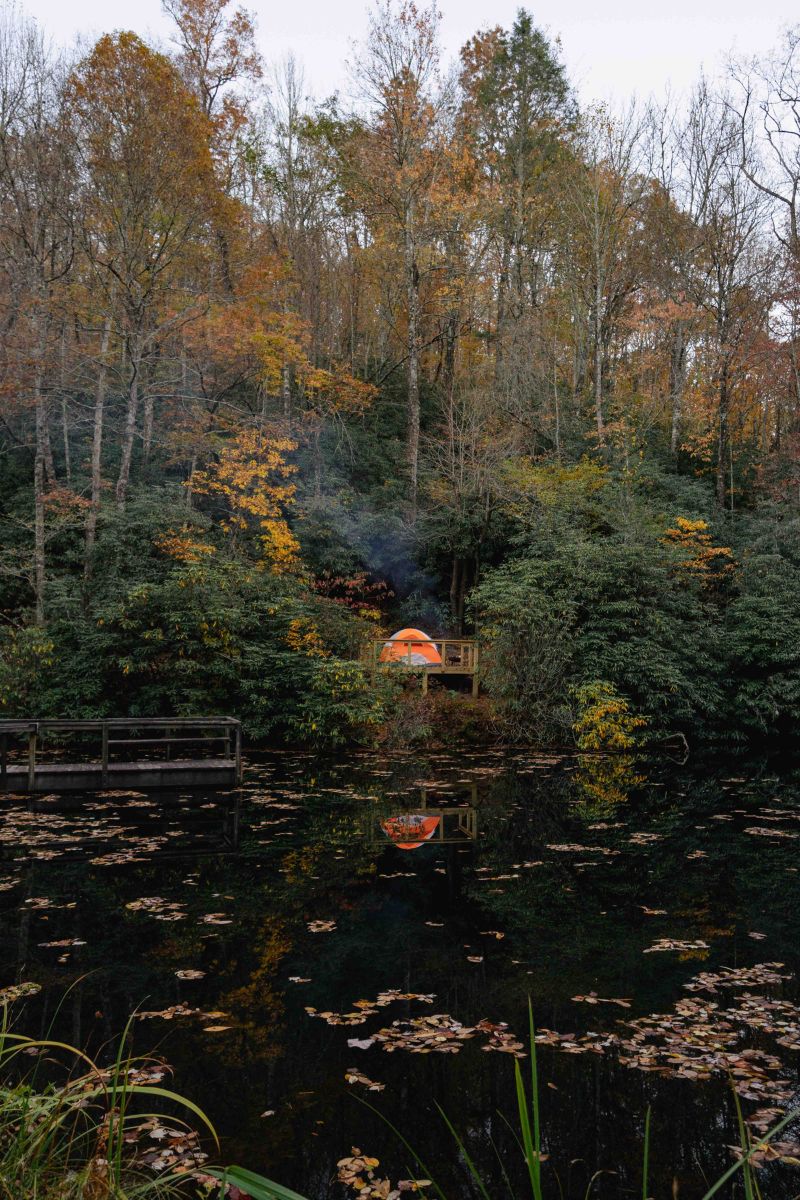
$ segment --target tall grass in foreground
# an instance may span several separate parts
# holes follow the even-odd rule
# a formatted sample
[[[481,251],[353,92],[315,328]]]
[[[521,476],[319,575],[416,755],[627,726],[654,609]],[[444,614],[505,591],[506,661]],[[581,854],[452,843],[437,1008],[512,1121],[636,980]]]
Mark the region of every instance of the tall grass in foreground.
[[[509,1196],[514,1200],[546,1200],[541,1168],[543,1160],[535,1029],[532,1006],[529,1000],[530,1092],[529,1098],[519,1059],[513,1061],[519,1129],[512,1131],[527,1169],[527,1186],[522,1193],[515,1193],[499,1152],[497,1157]],[[734,1090],[741,1155],[706,1191],[701,1200],[709,1200],[741,1172],[745,1200],[762,1200],[752,1160],[754,1155],[761,1150],[798,1115],[792,1111],[754,1143],[743,1117],[738,1097]],[[296,1192],[243,1168],[234,1166],[226,1169],[208,1171],[221,1181],[220,1197],[224,1195],[226,1184],[234,1184],[254,1200],[307,1200]],[[441,1107],[436,1105],[452,1137],[467,1174],[482,1200],[495,1200],[458,1133]],[[650,1200],[649,1181],[651,1111],[648,1106],[645,1121],[642,1157],[641,1200]],[[439,1200],[449,1199],[401,1133],[383,1118],[413,1156]],[[585,1200],[589,1199],[595,1181],[602,1172],[596,1172],[586,1187]],[[553,1198],[563,1200],[563,1192],[556,1176]],[[374,1106],[363,1101],[373,1111],[382,1116]]]
[[[111,1066],[103,1069],[82,1051],[50,1038],[34,1039],[10,1032],[5,1008],[0,1035],[0,1200],[162,1200],[185,1193],[186,1170],[164,1170],[157,1178],[139,1160],[139,1133],[164,1119],[162,1112],[151,1112],[153,1103],[181,1106],[217,1137],[208,1119],[195,1104],[152,1081],[157,1074],[151,1061],[131,1058],[127,1051],[129,1030],[124,1033]],[[192,1137],[185,1123],[169,1116],[169,1126],[182,1125]],[[34,1057],[34,1065],[25,1071],[26,1056]]]

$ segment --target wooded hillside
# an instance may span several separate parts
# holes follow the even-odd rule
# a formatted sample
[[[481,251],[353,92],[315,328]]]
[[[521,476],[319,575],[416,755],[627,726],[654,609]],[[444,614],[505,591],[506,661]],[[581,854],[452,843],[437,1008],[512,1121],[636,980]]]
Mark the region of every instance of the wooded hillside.
[[[175,26],[169,45],[148,45],[131,32],[109,33],[83,54],[54,55],[43,33],[11,8],[0,30],[0,715],[227,714],[243,716],[251,735],[323,743],[374,737],[398,699],[389,683],[374,689],[355,661],[361,641],[404,625],[480,637],[493,726],[507,736],[621,745],[682,730],[691,738],[791,736],[800,720],[800,32],[786,34],[768,61],[744,62],[680,100],[630,104],[623,113],[579,105],[555,46],[523,10],[511,29],[478,30],[452,68],[439,58],[436,11],[393,0],[376,3],[338,97],[312,104],[296,62],[270,74],[257,54],[251,17],[227,0],[163,0]]]

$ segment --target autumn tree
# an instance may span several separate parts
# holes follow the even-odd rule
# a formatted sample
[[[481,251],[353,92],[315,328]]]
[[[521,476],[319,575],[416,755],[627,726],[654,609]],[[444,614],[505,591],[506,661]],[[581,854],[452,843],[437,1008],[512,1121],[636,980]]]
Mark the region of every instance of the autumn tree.
[[[578,111],[557,49],[535,25],[529,12],[520,10],[510,32],[498,27],[476,35],[461,51],[464,129],[471,142],[483,184],[484,215],[496,281],[495,351],[498,368],[502,361],[506,343],[527,312],[541,305],[546,289],[554,228],[554,213],[558,200],[558,167]]]
[[[438,12],[434,5],[423,12],[410,0],[381,0],[370,13],[368,38],[355,59],[354,78],[367,109],[369,124],[366,136],[353,142],[347,164],[349,182],[356,200],[369,217],[376,240],[387,240],[402,264],[404,295],[402,317],[405,330],[403,359],[407,381],[407,422],[406,453],[411,513],[416,511],[420,430],[420,381],[423,327],[421,292],[425,250],[430,243],[433,195],[443,148],[440,140],[441,118],[446,96],[439,79]]]
[[[730,423],[737,388],[748,369],[749,355],[763,327],[773,298],[775,257],[763,240],[765,199],[741,169],[741,135],[728,106],[702,82],[695,92],[681,135],[682,169],[678,191],[679,201],[697,228],[697,251],[688,263],[685,279],[686,291],[707,319],[704,347],[707,373],[713,397],[715,454],[715,495],[720,508],[733,505],[733,452]]]
[[[125,504],[136,439],[145,372],[164,335],[202,310],[204,301],[185,289],[187,261],[200,250],[209,194],[213,189],[207,120],[170,61],[129,32],[102,38],[73,74],[70,87],[74,141],[82,167],[80,242],[124,349],[127,397],[116,489],[117,503]],[[152,438],[154,398],[146,393],[141,433],[144,456],[148,455]]]
[[[5,387],[24,393],[34,411],[34,539],[32,582],[37,622],[42,623],[45,614],[47,490],[57,485],[50,436],[50,398],[49,377],[61,295],[74,263],[73,154],[63,115],[64,65],[48,55],[41,33],[30,22],[13,23],[12,19],[0,21],[0,233],[3,254],[2,275],[4,299],[2,317]]]

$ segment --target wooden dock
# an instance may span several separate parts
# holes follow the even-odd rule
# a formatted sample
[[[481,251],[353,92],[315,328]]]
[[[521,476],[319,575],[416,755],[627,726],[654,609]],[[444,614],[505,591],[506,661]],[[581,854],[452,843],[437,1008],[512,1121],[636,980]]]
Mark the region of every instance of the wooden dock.
[[[433,639],[425,641],[403,639],[398,642],[392,639],[393,645],[402,647],[403,656],[381,662],[381,654],[389,643],[389,639],[371,641],[364,646],[361,659],[370,668],[374,680],[378,669],[404,670],[421,675],[421,689],[423,695],[427,694],[429,676],[462,676],[470,678],[473,698],[478,695],[479,683],[479,652],[477,640],[471,639]],[[435,646],[441,660],[441,664],[426,664],[414,661],[419,651]]]
[[[54,792],[117,790],[155,790],[196,787],[209,789],[236,787],[242,778],[241,722],[229,717],[205,718],[121,718],[90,720],[0,720],[0,792],[35,794]]]

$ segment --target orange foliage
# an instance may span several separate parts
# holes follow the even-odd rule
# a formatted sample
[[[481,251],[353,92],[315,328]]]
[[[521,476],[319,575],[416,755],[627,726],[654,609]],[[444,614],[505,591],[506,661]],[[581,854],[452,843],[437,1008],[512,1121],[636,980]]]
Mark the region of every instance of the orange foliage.
[[[677,517],[674,528],[666,530],[663,540],[666,544],[679,548],[685,556],[680,563],[680,570],[706,586],[716,583],[734,570],[735,562],[732,550],[727,547],[713,545],[706,521]]]

